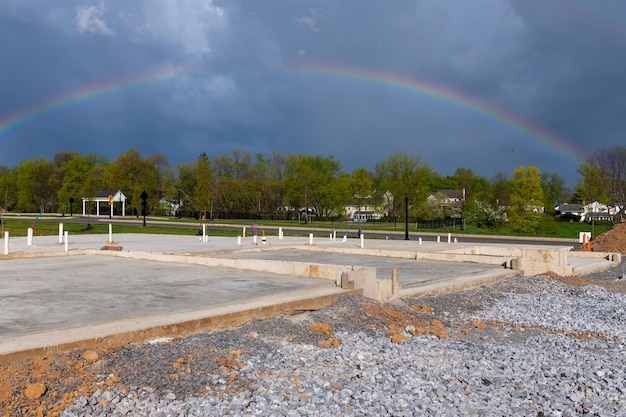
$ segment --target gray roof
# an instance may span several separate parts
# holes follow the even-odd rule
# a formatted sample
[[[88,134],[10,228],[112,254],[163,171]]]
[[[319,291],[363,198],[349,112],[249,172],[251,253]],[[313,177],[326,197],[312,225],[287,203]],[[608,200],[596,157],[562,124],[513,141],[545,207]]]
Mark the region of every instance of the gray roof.
[[[450,189],[441,189],[436,192],[441,193],[445,195],[449,198],[451,199],[464,200],[465,198],[465,189],[458,189],[454,190]]]
[[[581,206],[578,204],[562,204],[558,206],[558,211],[563,212],[578,212],[582,210]]]
[[[118,192],[121,192],[121,190],[100,190],[96,195],[96,197],[107,197],[110,195],[114,195]]]

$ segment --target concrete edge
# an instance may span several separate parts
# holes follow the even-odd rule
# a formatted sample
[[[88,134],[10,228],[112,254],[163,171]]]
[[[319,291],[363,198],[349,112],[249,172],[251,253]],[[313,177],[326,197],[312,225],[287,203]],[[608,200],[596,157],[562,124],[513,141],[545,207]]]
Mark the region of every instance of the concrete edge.
[[[75,327],[59,329],[6,338],[0,341],[0,364],[16,361],[35,358],[78,349],[97,349],[119,347],[131,344],[147,342],[153,339],[164,337],[179,337],[201,332],[241,325],[253,319],[265,319],[274,317],[280,314],[287,314],[318,309],[328,305],[340,297],[357,291],[348,291],[332,287],[323,287],[296,291],[246,300],[245,307],[238,301],[207,307],[187,310],[171,311],[106,322],[94,323]]]
[[[507,278],[520,274],[520,271],[510,270],[501,270],[497,271],[491,271],[474,275],[466,275],[440,281],[433,282],[423,285],[418,288],[408,288],[400,289],[400,297],[405,298],[417,298],[428,295],[437,295],[452,292],[456,292],[478,287],[488,285],[492,285]]]
[[[622,262],[618,262],[606,260],[599,260],[599,261],[589,265],[581,266],[574,266],[572,270],[573,270],[572,276],[577,276],[600,272],[604,271],[613,267],[619,266]]]
[[[73,252],[55,251],[46,251],[42,252],[15,252],[7,254],[0,254],[0,260],[21,259],[39,258],[52,257],[56,257],[69,256]],[[82,249],[74,250],[75,251],[82,251]]]
[[[619,252],[591,252],[573,251],[568,253],[568,257],[586,258],[601,259],[611,260],[621,264],[621,260],[622,254]]]
[[[510,264],[511,259],[515,258],[514,256],[471,254],[449,252],[445,251],[433,252],[424,251],[392,250],[357,248],[336,247],[308,245],[304,247],[300,246],[281,247],[280,249],[290,249],[303,250],[365,256],[374,256],[403,259],[466,263],[470,263],[492,265],[503,265]]]

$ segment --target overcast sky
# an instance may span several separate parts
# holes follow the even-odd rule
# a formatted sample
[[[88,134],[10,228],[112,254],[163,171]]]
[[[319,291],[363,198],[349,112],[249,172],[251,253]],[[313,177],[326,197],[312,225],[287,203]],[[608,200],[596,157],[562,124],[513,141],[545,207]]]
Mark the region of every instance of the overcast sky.
[[[626,122],[626,2],[622,0],[139,0],[128,1],[2,0],[0,10],[0,165],[16,166],[21,160],[37,157],[52,159],[56,152],[67,150],[102,155],[111,159],[135,147],[145,156],[162,151],[173,164],[192,162],[204,151],[211,157],[241,149],[270,156],[273,152],[336,156],[347,173],[360,166],[370,169],[396,151],[418,156],[441,175],[451,175],[457,167],[470,168],[489,179],[500,170],[510,176],[518,165],[537,165],[542,172],[558,173],[574,186],[581,161],[595,151],[625,142],[623,134]]]

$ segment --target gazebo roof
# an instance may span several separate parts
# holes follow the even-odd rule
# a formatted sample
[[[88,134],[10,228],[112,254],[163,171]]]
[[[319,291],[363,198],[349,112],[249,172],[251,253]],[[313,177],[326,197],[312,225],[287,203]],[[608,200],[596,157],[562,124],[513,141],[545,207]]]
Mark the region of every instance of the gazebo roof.
[[[97,201],[108,201],[108,197],[109,195],[113,196],[114,201],[118,202],[121,201],[126,201],[127,199],[126,195],[120,190],[105,189],[97,192],[95,197],[86,197],[82,200]]]
[[[102,190],[97,193],[96,192],[96,197],[107,197],[110,195],[114,195],[119,192],[121,193],[121,191],[119,190]]]

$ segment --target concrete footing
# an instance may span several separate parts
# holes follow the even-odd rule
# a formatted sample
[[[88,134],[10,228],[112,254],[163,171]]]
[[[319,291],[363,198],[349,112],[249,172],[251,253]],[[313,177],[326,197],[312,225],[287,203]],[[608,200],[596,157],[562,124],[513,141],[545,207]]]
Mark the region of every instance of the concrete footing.
[[[452,262],[462,262],[492,265],[500,265],[505,269],[510,269],[525,276],[533,276],[542,274],[553,273],[563,276],[572,276],[617,266],[621,263],[621,253],[587,252],[580,252],[572,251],[573,247],[522,247],[501,245],[495,246],[483,245],[481,246],[470,246],[459,248],[451,248],[438,251],[422,251],[416,252],[404,250],[370,249],[327,247],[322,246],[314,247],[308,247],[307,250],[313,250],[347,254],[376,256],[407,259]],[[582,259],[587,259],[585,267],[575,265],[577,262],[571,260]]]
[[[268,297],[261,297],[247,300],[244,307],[238,302],[228,303],[220,305],[186,311],[173,311],[114,321],[97,323],[64,329],[58,329],[8,338],[0,339],[0,364],[77,349],[106,348],[120,347],[133,343],[139,343],[165,337],[180,336],[243,324],[253,319],[264,319],[291,312],[315,310],[331,303],[347,292],[325,287],[318,289],[311,289]]]

